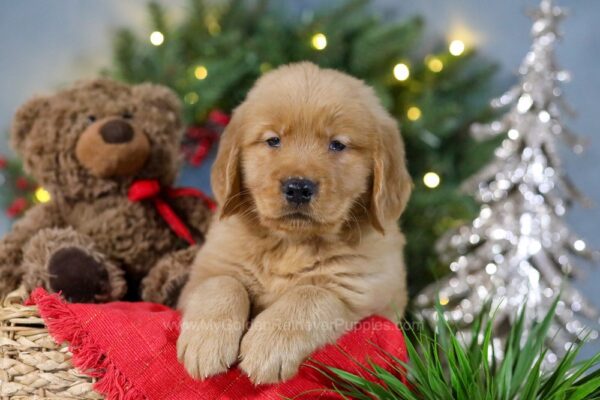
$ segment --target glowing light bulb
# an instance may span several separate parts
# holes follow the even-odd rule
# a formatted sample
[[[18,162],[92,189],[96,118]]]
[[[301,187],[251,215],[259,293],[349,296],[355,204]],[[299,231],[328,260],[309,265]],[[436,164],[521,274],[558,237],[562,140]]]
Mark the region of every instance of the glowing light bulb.
[[[465,45],[464,42],[458,39],[457,39],[450,41],[449,48],[449,52],[454,56],[459,56],[464,53],[465,49]]]
[[[312,36],[311,42],[312,46],[312,47],[319,51],[325,49],[327,46],[327,37],[322,33],[317,33]]]
[[[221,32],[221,28],[217,18],[214,14],[209,14],[205,17],[204,21],[208,31],[211,36],[215,36],[219,34]]]
[[[410,71],[407,65],[403,63],[399,63],[394,66],[393,70],[393,74],[395,78],[399,81],[405,81],[410,75]]]
[[[427,67],[433,72],[437,73],[443,70],[444,66],[442,61],[439,58],[435,57],[428,57],[426,60]]]
[[[194,71],[194,76],[199,80],[203,80],[208,76],[208,72],[207,68],[203,65],[200,65],[196,67]]]
[[[543,110],[544,111],[539,112],[538,117],[541,122],[545,123],[550,121],[551,117],[551,116],[547,111]]]
[[[576,240],[573,244],[574,249],[577,251],[581,251],[585,250],[586,246],[585,242],[581,240]]]
[[[425,186],[432,189],[438,187],[441,181],[440,177],[437,173],[433,172],[427,172],[423,177],[423,182]]]
[[[485,270],[489,275],[493,275],[494,274],[497,272],[497,268],[496,264],[492,263],[488,263],[485,268]]]
[[[519,99],[517,103],[517,109],[520,113],[524,113],[528,111],[534,103],[533,99],[529,94],[525,93]]]
[[[42,187],[40,187],[35,191],[34,195],[37,201],[41,203],[46,203],[50,201],[51,200],[51,196],[49,192]]]
[[[422,113],[420,109],[418,107],[414,106],[411,107],[407,109],[407,118],[412,121],[415,121],[421,118]]]
[[[184,97],[184,102],[188,104],[193,104],[197,103],[199,99],[199,95],[197,93],[193,92],[188,92]]]
[[[164,41],[164,36],[161,32],[157,31],[155,31],[150,34],[150,42],[155,46],[160,46]]]

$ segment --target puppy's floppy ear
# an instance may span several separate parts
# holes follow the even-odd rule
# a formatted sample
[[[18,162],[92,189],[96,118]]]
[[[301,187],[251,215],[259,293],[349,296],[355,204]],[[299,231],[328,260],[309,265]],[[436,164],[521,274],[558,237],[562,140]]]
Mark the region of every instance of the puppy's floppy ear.
[[[49,99],[45,97],[35,97],[24,104],[19,108],[15,115],[11,126],[10,135],[10,142],[12,147],[18,154],[22,155],[24,143],[32,128],[36,120],[45,108],[46,109],[49,105]]]
[[[214,195],[220,207],[220,219],[240,211],[242,199],[240,194],[242,185],[241,178],[241,158],[240,144],[243,114],[242,105],[234,111],[231,121],[227,126],[221,137],[217,155],[211,171],[211,183]]]
[[[373,170],[373,184],[371,193],[370,220],[374,228],[384,234],[384,221],[396,220],[400,217],[406,206],[412,190],[412,181],[406,167],[404,146],[395,120],[385,113],[378,116],[378,142],[374,151]]]

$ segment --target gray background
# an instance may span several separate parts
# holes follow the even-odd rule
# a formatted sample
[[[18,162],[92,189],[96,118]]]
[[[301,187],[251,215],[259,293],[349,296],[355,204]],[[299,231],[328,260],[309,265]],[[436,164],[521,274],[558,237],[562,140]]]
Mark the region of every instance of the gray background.
[[[111,32],[122,25],[133,27],[144,35],[149,34],[146,18],[145,0],[108,0],[98,1],[68,0],[57,1],[37,0],[0,0],[0,132],[6,132],[11,116],[19,105],[34,94],[48,92],[75,79],[94,76],[100,69],[111,64]],[[563,24],[565,38],[558,50],[560,64],[572,72],[574,80],[565,87],[567,98],[580,115],[570,123],[571,127],[589,139],[590,145],[585,153],[578,157],[564,150],[563,155],[567,170],[576,184],[594,200],[595,207],[587,209],[577,206],[567,215],[568,223],[592,246],[600,249],[600,184],[598,180],[600,155],[599,118],[600,77],[598,73],[600,60],[600,2],[596,0],[581,0],[569,3],[565,0],[560,3],[570,9],[570,15]],[[457,34],[465,36],[480,48],[482,52],[500,63],[502,68],[498,80],[498,91],[507,85],[529,46],[530,20],[522,15],[525,10],[538,4],[535,0],[452,0],[403,0],[375,0],[375,7],[393,18],[402,18],[415,14],[423,15],[427,22],[427,31],[448,37]],[[600,307],[600,269],[586,265],[585,276],[576,284],[592,301]],[[169,17],[176,20],[186,9],[184,0],[162,2],[169,10]],[[312,8],[318,6],[318,0],[294,1],[294,9]],[[586,347],[587,356],[600,350],[600,340]],[[0,232],[7,229],[8,221],[0,216]],[[0,139],[0,152],[7,152],[6,139]]]

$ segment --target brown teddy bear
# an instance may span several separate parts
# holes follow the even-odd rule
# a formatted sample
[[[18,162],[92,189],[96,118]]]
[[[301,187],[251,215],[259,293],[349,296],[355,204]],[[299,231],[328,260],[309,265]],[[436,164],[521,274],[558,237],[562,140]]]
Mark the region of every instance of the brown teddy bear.
[[[188,274],[188,268],[211,219],[210,200],[191,189],[171,189],[179,166],[179,148],[182,129],[179,100],[171,90],[154,84],[126,85],[105,78],[78,83],[49,97],[34,98],[21,107],[16,114],[11,131],[11,143],[22,158],[25,169],[41,185],[51,193],[51,202],[36,204],[18,221],[0,243],[0,295],[6,294],[23,282],[28,290],[41,285],[52,291],[62,293],[66,299],[76,302],[102,302],[127,297],[173,305]]]

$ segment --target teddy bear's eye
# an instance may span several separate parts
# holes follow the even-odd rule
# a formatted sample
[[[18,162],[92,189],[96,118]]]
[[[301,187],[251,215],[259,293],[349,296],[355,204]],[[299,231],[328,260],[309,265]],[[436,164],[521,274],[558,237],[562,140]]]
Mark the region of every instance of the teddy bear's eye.
[[[89,115],[87,118],[87,120],[91,123],[95,122],[97,118],[93,115]]]
[[[129,112],[126,112],[122,114],[122,118],[127,119],[131,119],[133,118],[133,114]]]

